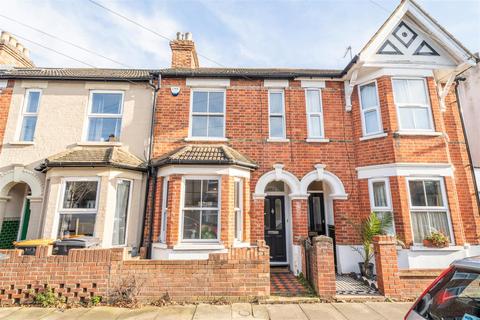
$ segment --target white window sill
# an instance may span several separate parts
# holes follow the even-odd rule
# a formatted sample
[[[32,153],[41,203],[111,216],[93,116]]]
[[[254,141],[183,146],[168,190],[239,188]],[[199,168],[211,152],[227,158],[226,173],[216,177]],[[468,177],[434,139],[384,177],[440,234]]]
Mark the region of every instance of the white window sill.
[[[322,138],[308,138],[307,137],[306,142],[311,143],[326,143],[330,142],[330,139]]]
[[[377,133],[379,134],[374,134],[361,137],[359,140],[362,141],[373,139],[387,137],[388,135],[388,133]]]
[[[183,141],[220,141],[222,142],[230,140],[227,138],[222,138],[198,137],[188,137],[183,139],[185,140]]]
[[[236,248],[244,248],[251,247],[250,243],[246,242],[235,241],[233,244],[233,247]]]
[[[120,142],[115,142],[91,141],[83,141],[81,142],[77,142],[77,145],[80,146],[122,146],[122,143]]]
[[[405,136],[442,136],[443,134],[442,132],[426,131],[398,131],[394,133],[394,135]]]
[[[14,142],[10,142],[9,145],[13,145],[16,146],[14,145],[23,146],[33,145],[35,144],[34,141],[12,141]]]
[[[152,243],[152,247],[155,249],[167,249],[168,247],[166,243]]]
[[[269,138],[268,137],[267,142],[282,143],[290,142],[290,139],[282,138]]]
[[[465,249],[465,247],[463,246],[456,246],[454,245],[443,248],[427,247],[420,245],[415,245],[411,247],[410,246],[410,251],[453,251],[460,251]]]
[[[180,250],[178,251],[185,250],[221,250],[225,249],[224,245],[221,244],[217,242],[212,242],[214,243],[181,243],[173,247],[174,250]]]

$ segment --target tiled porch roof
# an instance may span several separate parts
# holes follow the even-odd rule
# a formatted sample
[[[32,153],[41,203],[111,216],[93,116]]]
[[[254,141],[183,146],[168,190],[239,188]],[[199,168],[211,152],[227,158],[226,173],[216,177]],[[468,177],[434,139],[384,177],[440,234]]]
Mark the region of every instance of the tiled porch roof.
[[[247,157],[229,146],[223,145],[187,145],[168,153],[153,160],[153,166],[161,166],[169,164],[206,164],[229,165],[236,165],[254,169],[258,167],[257,164]]]
[[[39,169],[43,170],[52,167],[106,167],[104,166],[144,171],[147,163],[121,147],[113,146],[100,147],[98,146],[93,146],[91,147],[81,147],[68,150],[46,158],[44,162]]]

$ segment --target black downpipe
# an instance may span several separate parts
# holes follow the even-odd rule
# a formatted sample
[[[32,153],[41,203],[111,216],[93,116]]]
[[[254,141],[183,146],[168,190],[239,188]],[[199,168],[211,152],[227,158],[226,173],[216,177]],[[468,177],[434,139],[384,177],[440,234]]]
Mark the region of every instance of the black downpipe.
[[[468,156],[471,169],[471,172],[473,176],[474,187],[476,196],[477,204],[477,205],[480,209],[480,200],[478,187],[476,181],[475,169],[474,166],[473,161],[470,150],[469,142],[467,134],[462,110],[460,100],[458,89],[459,82],[461,81],[465,81],[466,79],[462,77],[457,77],[455,80],[456,85],[455,86],[455,92],[458,110],[459,111],[462,128],[463,133],[466,145],[467,151]]]
[[[154,178],[152,182],[152,192],[149,221],[150,221],[148,239],[148,243],[146,255],[147,258],[151,258],[152,241],[153,233],[153,229],[154,203],[156,195],[156,183],[157,179],[156,174],[156,169],[152,168],[151,163],[152,157],[153,139],[155,122],[156,110],[157,94],[160,88],[161,77],[159,73],[153,74],[152,72],[149,84],[153,89],[152,110],[150,133],[150,138],[148,151],[147,156],[147,165],[146,188],[144,203],[144,209],[142,223],[141,241],[140,242],[143,247],[145,239],[145,231],[146,221],[148,206],[148,200],[150,193],[150,180],[153,176]],[[155,80],[157,81],[155,84]]]

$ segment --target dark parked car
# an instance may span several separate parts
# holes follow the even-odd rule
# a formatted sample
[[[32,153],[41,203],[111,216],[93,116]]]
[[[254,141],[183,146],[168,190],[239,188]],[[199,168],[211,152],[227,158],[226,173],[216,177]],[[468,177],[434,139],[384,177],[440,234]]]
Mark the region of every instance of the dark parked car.
[[[460,260],[455,262],[436,279],[423,293],[417,300],[405,317],[405,320],[420,320],[424,319],[431,320],[480,320],[480,256]]]

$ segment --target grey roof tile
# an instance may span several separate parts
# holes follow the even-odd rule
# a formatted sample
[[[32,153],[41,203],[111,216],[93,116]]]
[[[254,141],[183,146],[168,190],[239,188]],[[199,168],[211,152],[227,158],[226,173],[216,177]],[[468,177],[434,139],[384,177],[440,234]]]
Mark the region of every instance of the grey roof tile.
[[[12,69],[8,69],[0,70],[0,78],[29,79],[49,79],[82,80],[120,80],[143,81],[147,81],[150,77],[151,70],[141,69],[113,69],[91,68],[14,68]]]

